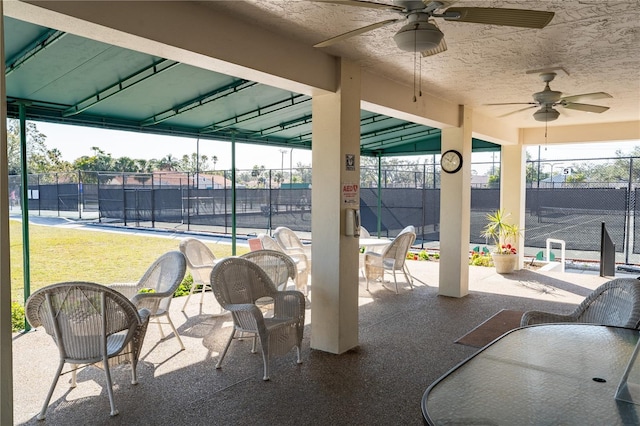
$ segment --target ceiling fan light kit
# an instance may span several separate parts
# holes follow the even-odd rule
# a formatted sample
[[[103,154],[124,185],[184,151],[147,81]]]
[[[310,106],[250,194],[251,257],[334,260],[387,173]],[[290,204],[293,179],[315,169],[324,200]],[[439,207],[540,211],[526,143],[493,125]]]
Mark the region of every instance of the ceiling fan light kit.
[[[546,122],[553,121],[559,118],[560,113],[552,107],[542,107],[537,111],[533,114],[535,121]]]
[[[418,21],[404,25],[393,37],[398,48],[404,51],[413,52],[420,52],[437,48],[445,35],[433,24],[428,22]]]

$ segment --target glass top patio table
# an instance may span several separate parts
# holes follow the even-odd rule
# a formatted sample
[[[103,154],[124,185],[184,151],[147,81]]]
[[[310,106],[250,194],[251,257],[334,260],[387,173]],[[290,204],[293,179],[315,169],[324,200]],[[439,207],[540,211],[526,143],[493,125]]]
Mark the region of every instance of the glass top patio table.
[[[640,424],[640,405],[616,400],[615,393],[638,339],[638,330],[583,324],[546,324],[520,328],[506,334],[481,350],[434,382],[422,396],[422,412],[426,423],[432,425],[470,424],[497,425],[597,425]]]

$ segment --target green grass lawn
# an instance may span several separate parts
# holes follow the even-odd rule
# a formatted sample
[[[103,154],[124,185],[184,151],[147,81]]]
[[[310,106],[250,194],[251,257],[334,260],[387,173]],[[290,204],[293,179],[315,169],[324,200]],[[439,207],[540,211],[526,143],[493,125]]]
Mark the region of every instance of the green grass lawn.
[[[156,236],[141,236],[110,232],[93,231],[82,228],[77,229],[29,224],[30,274],[31,292],[49,284],[65,281],[87,281],[105,284],[117,282],[137,282],[154,260],[167,251],[179,249],[180,237],[168,238]],[[10,245],[12,300],[24,302],[23,251],[21,221],[10,220]],[[231,255],[231,245],[215,244],[207,244],[218,258]],[[237,247],[237,254],[241,254],[249,250],[244,247]]]

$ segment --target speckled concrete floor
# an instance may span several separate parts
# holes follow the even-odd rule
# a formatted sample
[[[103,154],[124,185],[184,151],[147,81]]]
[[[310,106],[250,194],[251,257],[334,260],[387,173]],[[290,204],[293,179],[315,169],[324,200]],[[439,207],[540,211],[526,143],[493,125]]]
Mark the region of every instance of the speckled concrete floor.
[[[185,299],[174,299],[171,316],[187,349],[182,351],[173,335],[161,342],[157,326],[151,323],[144,345],[138,372],[139,385],[131,386],[128,365],[113,370],[115,401],[121,414],[110,419],[103,371],[93,366],[78,371],[78,388],[69,389],[69,374],[61,378],[48,408],[46,424],[63,425],[254,425],[418,425],[423,424],[419,401],[429,384],[478,349],[453,343],[458,338],[501,309],[527,310],[538,309],[568,312],[592,290],[607,279],[593,275],[522,270],[506,276],[497,275],[492,268],[470,267],[470,295],[460,299],[438,296],[438,264],[434,262],[408,262],[416,284],[414,291],[403,285],[398,295],[378,284],[371,285],[371,293],[366,291],[364,281],[360,280],[359,347],[339,356],[311,349],[308,341],[314,324],[306,325],[302,351],[304,364],[295,364],[295,351],[272,360],[271,381],[263,382],[261,354],[250,354],[250,340],[233,343],[221,370],[215,370],[215,363],[228,335],[231,323],[228,315],[213,318],[213,298],[208,292],[202,312],[197,300],[192,299],[185,313],[180,311]],[[14,336],[14,420],[16,424],[41,424],[35,418],[47,393],[57,364],[58,352],[50,337],[40,330]]]

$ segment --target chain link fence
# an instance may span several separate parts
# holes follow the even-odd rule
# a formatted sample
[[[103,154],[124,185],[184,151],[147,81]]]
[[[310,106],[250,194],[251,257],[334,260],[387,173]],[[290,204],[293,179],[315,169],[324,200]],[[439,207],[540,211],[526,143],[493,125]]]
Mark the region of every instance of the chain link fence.
[[[134,173],[76,172],[28,175],[29,210],[33,213],[88,219],[125,226],[200,231],[229,234],[232,228],[233,196],[231,189],[232,176],[230,170],[193,174],[172,172],[147,174]],[[574,179],[551,172],[545,178],[543,162],[527,162],[528,180],[526,194],[525,246],[544,249],[547,237],[565,240],[567,250],[599,252],[601,226],[604,221],[618,253],[640,254],[640,231],[635,225],[639,213],[635,201],[640,187],[635,180],[640,170],[636,174],[633,158],[628,158],[618,175],[629,177],[604,183]],[[422,246],[439,241],[440,203],[439,166],[432,164],[384,168],[378,177],[377,169],[365,168],[361,171],[360,205],[363,226],[375,235],[378,231],[384,237],[394,237],[408,224],[416,227],[418,244]],[[235,212],[237,232],[241,234],[268,233],[279,226],[286,226],[300,233],[311,233],[311,169],[298,168],[294,170],[236,170]],[[471,190],[470,244],[487,244],[481,236],[487,214],[499,208],[499,179],[478,180]],[[9,187],[12,212],[20,211],[21,180],[19,176],[10,176]]]

